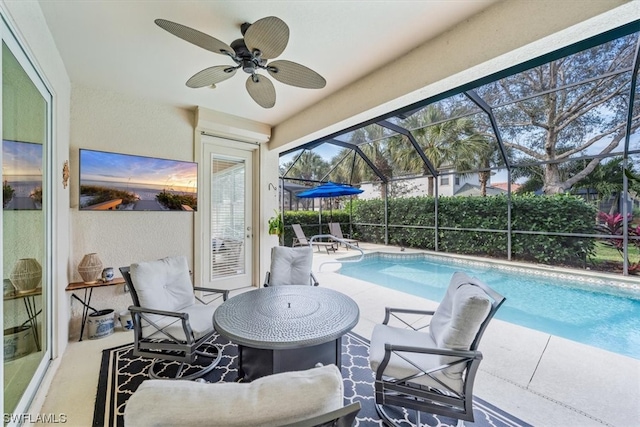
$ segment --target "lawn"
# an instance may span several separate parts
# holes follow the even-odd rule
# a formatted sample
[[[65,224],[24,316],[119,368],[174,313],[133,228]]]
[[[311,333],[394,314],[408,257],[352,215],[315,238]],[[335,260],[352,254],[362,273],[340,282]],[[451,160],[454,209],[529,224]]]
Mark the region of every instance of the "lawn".
[[[620,272],[622,269],[622,264],[623,258],[622,253],[615,248],[602,242],[596,242],[595,247],[594,255],[590,257],[589,261],[596,269],[611,272]],[[630,245],[629,250],[629,254],[630,264],[635,264],[640,261],[640,257],[636,248]]]

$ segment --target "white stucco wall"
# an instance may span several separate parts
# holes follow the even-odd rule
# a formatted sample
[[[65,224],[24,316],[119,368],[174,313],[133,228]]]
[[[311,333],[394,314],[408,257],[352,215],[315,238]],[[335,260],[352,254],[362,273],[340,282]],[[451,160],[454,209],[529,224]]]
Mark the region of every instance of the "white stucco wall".
[[[194,117],[193,111],[133,98],[114,92],[74,84],[72,87],[70,161],[72,173],[70,197],[71,215],[71,248],[68,265],[70,281],[82,281],[76,267],[86,253],[97,252],[105,267],[110,266],[115,268],[117,277],[121,276],[117,268],[139,261],[151,260],[174,255],[185,255],[193,266],[193,246],[194,212],[79,211],[79,148],[178,160],[193,161]],[[124,292],[124,285],[94,289],[91,305],[97,309],[125,310],[131,303],[130,295]],[[82,305],[71,299],[70,339],[78,339]]]

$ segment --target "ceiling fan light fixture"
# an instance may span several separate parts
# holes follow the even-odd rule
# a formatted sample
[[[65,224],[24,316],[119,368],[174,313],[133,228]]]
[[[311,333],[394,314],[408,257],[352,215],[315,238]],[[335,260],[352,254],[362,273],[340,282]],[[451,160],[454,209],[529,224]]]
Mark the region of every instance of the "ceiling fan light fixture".
[[[256,69],[256,65],[252,60],[248,59],[243,59],[242,62],[242,67],[243,71],[249,74],[253,74],[254,73]]]

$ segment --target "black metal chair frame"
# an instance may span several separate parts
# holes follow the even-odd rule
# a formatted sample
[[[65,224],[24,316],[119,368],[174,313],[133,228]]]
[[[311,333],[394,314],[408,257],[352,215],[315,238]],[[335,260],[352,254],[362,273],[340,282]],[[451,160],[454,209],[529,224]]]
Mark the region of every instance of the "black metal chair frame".
[[[199,378],[213,369],[220,362],[221,354],[218,347],[208,342],[216,332],[212,325],[211,331],[196,339],[190,326],[188,313],[159,310],[145,307],[141,307],[136,290],[130,275],[130,267],[120,267],[119,269],[129,289],[134,304],[128,308],[132,316],[134,328],[134,348],[133,352],[135,356],[148,357],[154,359],[149,371],[149,376],[154,379],[161,378],[168,379],[159,374],[158,361],[176,361],[181,363],[175,376],[169,378],[188,380]],[[202,287],[194,287],[194,291],[200,291],[204,293],[201,298],[196,294],[196,300],[206,305],[222,297],[223,301],[227,300],[229,291]],[[197,356],[213,360],[202,368],[188,375],[182,375],[186,366],[194,363]],[[181,322],[186,340],[174,336],[167,331],[167,327],[175,324],[177,322]],[[151,316],[156,315],[176,319],[167,325],[158,325]],[[145,334],[143,330],[143,322],[147,323],[152,333]],[[215,298],[209,301],[202,299],[213,294],[217,294]]]
[[[319,286],[319,283],[313,272],[310,272],[310,281],[309,285],[315,286]],[[269,287],[270,285],[270,275],[271,275],[270,271],[267,271],[263,285],[265,287]]]
[[[390,425],[395,425],[383,406],[388,405],[399,406],[415,410],[418,424],[420,411],[441,415],[465,421],[473,421],[473,387],[476,374],[483,355],[477,348],[486,328],[505,298],[501,295],[482,283],[476,283],[492,299],[491,308],[486,318],[482,323],[468,351],[393,345],[385,343],[385,355],[376,372],[375,385],[375,397],[377,413]],[[434,374],[460,364],[466,365],[463,373],[464,383],[461,393],[450,388],[437,378]],[[400,357],[418,370],[416,374],[403,378],[393,378],[382,376],[393,354]],[[402,318],[401,314],[425,315],[432,316],[436,311],[428,311],[387,307],[383,324],[387,325],[392,316],[413,330],[418,331],[429,326],[428,324],[418,328],[414,327]],[[453,357],[451,361],[430,369],[424,369],[412,359],[412,355],[421,355],[426,354]],[[438,389],[418,384],[411,381],[426,374],[443,388]]]
[[[354,425],[355,419],[361,407],[361,403],[357,401],[342,408],[308,419],[281,426],[284,427],[350,427]]]

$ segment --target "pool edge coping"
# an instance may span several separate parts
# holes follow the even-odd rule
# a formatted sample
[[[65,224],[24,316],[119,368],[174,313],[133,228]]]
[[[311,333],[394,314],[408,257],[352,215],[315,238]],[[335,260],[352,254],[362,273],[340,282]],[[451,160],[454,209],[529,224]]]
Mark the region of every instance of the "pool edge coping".
[[[500,270],[532,274],[538,276],[551,277],[564,280],[578,281],[586,284],[606,287],[636,293],[640,296],[640,277],[614,276],[610,273],[598,272],[591,270],[586,271],[536,264],[530,264],[514,261],[492,259],[466,255],[452,254],[421,250],[413,250],[405,252],[395,252],[375,249],[365,253],[363,260],[376,256],[382,256],[386,258],[401,258],[408,259],[412,257],[420,258],[449,259],[461,264],[486,266],[488,264]],[[339,262],[360,258],[360,255],[347,255],[335,260]]]

